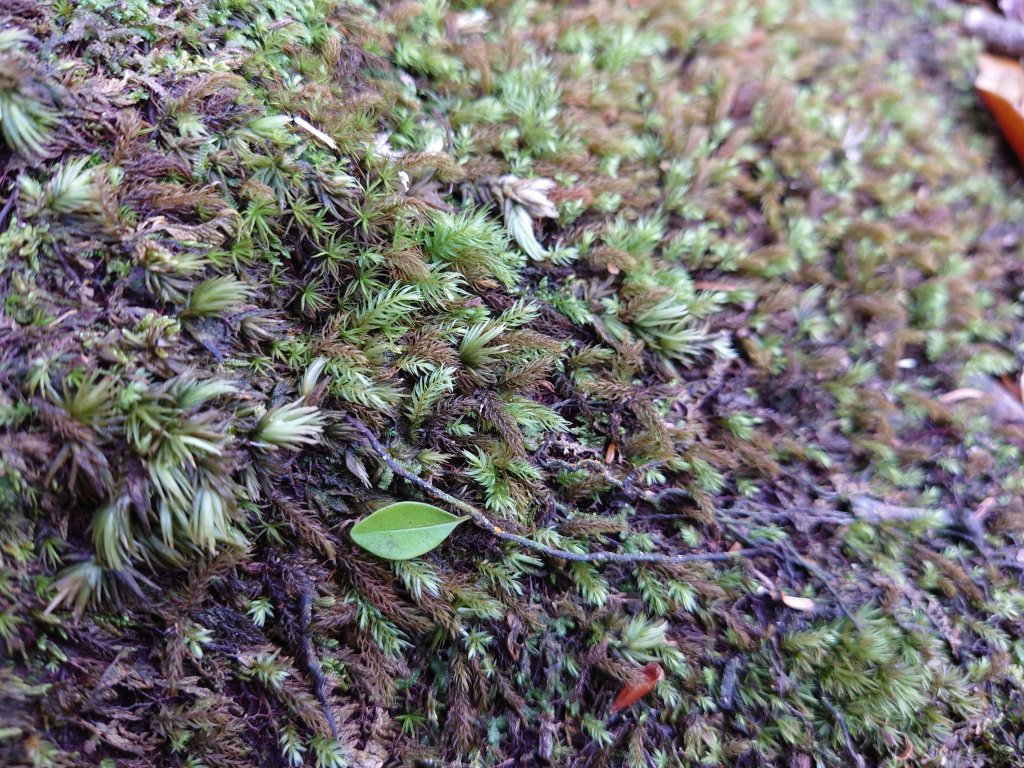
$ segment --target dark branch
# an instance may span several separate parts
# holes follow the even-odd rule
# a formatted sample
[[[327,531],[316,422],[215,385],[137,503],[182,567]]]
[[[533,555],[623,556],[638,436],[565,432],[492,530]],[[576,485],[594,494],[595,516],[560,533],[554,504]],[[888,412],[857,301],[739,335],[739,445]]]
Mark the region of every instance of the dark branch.
[[[305,585],[300,595],[299,610],[301,645],[307,668],[313,681],[315,694],[322,707],[331,731],[332,738],[338,739],[338,727],[327,694],[327,685],[321,665],[314,651],[310,629],[314,583],[310,580]]]
[[[1024,55],[1024,25],[1010,20],[980,8],[971,8],[965,14],[963,20],[964,30],[971,35],[981,38],[989,48],[1000,52],[1019,56]]]

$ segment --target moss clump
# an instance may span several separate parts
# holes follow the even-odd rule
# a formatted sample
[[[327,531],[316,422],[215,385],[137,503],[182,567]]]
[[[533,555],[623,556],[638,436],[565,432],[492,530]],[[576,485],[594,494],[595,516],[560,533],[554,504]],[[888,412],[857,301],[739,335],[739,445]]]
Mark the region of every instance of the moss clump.
[[[10,765],[680,765],[1015,764],[1024,655],[1016,560],[1021,532],[1020,425],[976,396],[1020,368],[1018,202],[985,171],[984,146],[883,47],[796,1],[718,2],[391,4],[231,0],[178,4],[15,2],[0,24],[0,117],[5,145],[0,218],[0,507],[1,750]],[[410,475],[475,506],[501,529],[568,552],[697,555],[743,547],[747,556],[712,562],[570,563],[466,525],[436,553],[405,563],[378,562],[350,543],[348,525],[389,498],[422,498]],[[620,717],[608,718],[610,701],[641,665],[654,661],[667,673],[652,695]],[[403,473],[397,476],[361,429],[381,438]]]

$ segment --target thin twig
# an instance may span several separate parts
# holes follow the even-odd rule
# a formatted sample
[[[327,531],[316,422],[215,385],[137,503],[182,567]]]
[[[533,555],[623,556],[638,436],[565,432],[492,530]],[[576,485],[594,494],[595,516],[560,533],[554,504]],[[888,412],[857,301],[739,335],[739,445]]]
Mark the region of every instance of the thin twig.
[[[82,280],[68,261],[58,243],[55,240],[52,244],[53,251],[61,263],[69,277],[78,286],[82,286]]]
[[[741,660],[739,656],[733,656],[726,664],[723,671],[718,700],[718,704],[720,709],[725,712],[730,712],[733,708],[735,691],[738,680],[738,673]]]
[[[4,225],[8,216],[12,210],[16,203],[18,195],[19,187],[15,185],[12,190],[8,199],[0,211],[0,228]]]
[[[641,563],[680,564],[695,562],[728,562],[743,557],[770,555],[770,551],[759,548],[740,549],[719,553],[691,553],[676,555],[653,553],[596,552],[576,553],[543,544],[532,539],[505,531],[474,506],[440,489],[405,469],[387,450],[368,427],[360,421],[350,418],[350,423],[368,443],[376,455],[396,474],[435,498],[445,502],[466,513],[476,525],[502,540],[513,542],[549,556],[573,562],[616,563],[637,564]]]
[[[932,517],[940,527],[949,527],[953,522],[953,517],[948,510],[905,506],[887,503],[867,496],[860,495],[849,498],[851,510],[856,518],[862,521],[877,524],[892,522],[911,522]]]
[[[965,31],[972,36],[979,37],[992,49],[1017,56],[1024,55],[1024,25],[980,8],[970,8],[964,15],[962,24]]]
[[[846,750],[858,768],[862,768],[865,764],[864,758],[857,752],[852,740],[845,718],[842,712],[835,707],[828,697],[823,694],[821,697],[821,701],[839,725],[844,739]]]
[[[307,668],[313,681],[316,696],[322,707],[332,734],[332,738],[338,739],[338,727],[327,694],[327,686],[322,667],[314,651],[310,629],[314,584],[311,579],[305,585],[300,595],[300,628],[302,649]]]

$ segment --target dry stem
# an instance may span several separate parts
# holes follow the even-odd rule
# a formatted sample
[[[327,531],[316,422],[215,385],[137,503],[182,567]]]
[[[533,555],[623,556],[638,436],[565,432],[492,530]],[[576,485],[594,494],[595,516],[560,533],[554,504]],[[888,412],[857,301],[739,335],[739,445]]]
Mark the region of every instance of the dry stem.
[[[728,562],[738,558],[773,554],[761,548],[740,549],[718,553],[692,553],[673,555],[654,553],[594,552],[578,553],[546,545],[526,537],[505,531],[485,514],[474,506],[438,488],[407,470],[394,458],[365,424],[354,419],[350,419],[351,424],[367,442],[377,456],[396,474],[435,498],[457,508],[467,514],[477,526],[503,540],[512,542],[549,556],[573,562],[616,563],[634,564],[645,563],[670,564],[681,564],[693,562]]]

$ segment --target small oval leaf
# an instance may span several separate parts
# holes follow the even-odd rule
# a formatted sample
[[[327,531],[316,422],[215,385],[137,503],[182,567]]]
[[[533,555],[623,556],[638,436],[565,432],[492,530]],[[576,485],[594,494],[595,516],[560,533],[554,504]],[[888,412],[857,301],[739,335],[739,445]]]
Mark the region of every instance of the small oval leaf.
[[[423,555],[440,545],[458,525],[467,520],[468,516],[458,517],[430,504],[408,501],[402,501],[385,506],[359,521],[351,530],[351,538],[356,544],[379,557],[390,560],[407,560]]]

